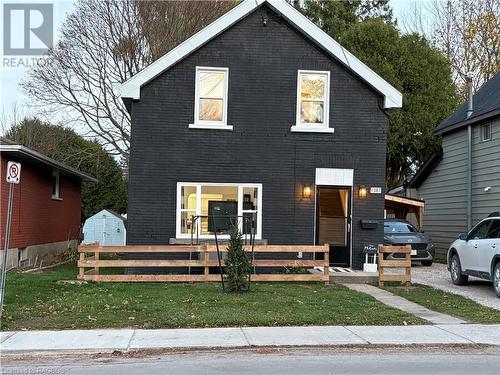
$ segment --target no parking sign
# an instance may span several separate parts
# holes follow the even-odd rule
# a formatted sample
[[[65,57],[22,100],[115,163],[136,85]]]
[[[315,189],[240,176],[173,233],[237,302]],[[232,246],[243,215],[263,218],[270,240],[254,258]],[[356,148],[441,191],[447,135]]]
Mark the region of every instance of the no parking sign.
[[[6,179],[8,183],[19,184],[20,180],[21,168],[21,164],[15,162],[9,161],[7,165],[7,172]]]

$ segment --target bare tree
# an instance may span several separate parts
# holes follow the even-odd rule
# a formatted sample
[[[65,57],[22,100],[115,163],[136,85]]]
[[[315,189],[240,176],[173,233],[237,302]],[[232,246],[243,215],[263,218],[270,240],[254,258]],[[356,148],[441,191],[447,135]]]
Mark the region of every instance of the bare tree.
[[[409,12],[403,20],[405,31],[415,31],[424,35],[445,54],[452,67],[455,82],[460,91],[465,92],[465,77],[470,75],[473,80],[473,84],[476,89],[500,70],[500,0],[450,0],[444,1],[434,0],[430,2],[413,2]]]
[[[66,124],[83,131],[85,135],[96,136],[111,154],[119,156],[124,160],[128,159],[130,136],[130,118],[119,96],[118,88],[123,82],[234,5],[232,1],[200,2],[178,1],[171,2],[126,0],[116,1],[88,0],[79,0],[73,13],[68,16],[60,31],[60,40],[49,52],[44,64],[33,67],[22,86],[34,106],[38,106],[38,113],[54,118],[54,114]]]

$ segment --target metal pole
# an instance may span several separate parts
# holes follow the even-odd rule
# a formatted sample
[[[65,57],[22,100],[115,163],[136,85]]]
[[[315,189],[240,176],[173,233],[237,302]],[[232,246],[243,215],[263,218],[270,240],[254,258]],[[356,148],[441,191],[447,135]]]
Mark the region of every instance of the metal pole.
[[[221,278],[221,282],[223,290],[224,293],[225,291],[225,286],[224,282],[223,269],[221,261],[221,256],[219,248],[217,233],[217,229],[214,214],[212,213],[211,217],[212,219],[215,241],[217,253],[219,268]]]
[[[7,261],[8,259],[7,255],[10,238],[10,233],[12,212],[13,190],[13,183],[9,183],[9,187],[8,206],[7,213],[5,234],[4,247],[3,259],[2,268],[2,273],[0,281],[1,282],[0,289],[0,318],[4,317],[3,316],[3,303],[4,299],[6,278],[7,266]]]

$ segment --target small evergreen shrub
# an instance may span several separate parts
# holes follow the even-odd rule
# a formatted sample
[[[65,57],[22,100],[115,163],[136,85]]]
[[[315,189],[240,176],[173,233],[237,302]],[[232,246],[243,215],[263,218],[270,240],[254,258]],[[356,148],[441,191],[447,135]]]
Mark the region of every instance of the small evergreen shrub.
[[[249,277],[251,270],[251,263],[249,254],[244,251],[242,237],[237,225],[233,225],[231,231],[229,242],[227,249],[227,257],[225,261],[226,280],[227,290],[230,292],[241,292],[249,290]]]

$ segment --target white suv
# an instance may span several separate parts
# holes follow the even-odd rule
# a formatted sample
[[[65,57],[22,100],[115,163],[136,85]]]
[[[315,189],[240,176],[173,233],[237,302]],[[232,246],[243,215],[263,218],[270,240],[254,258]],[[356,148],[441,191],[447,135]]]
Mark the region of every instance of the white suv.
[[[457,285],[464,285],[468,280],[468,276],[473,276],[492,281],[496,295],[500,298],[500,213],[495,213],[478,223],[468,234],[460,234],[459,239],[453,242],[448,251],[447,257],[448,269],[450,272],[453,283]]]

